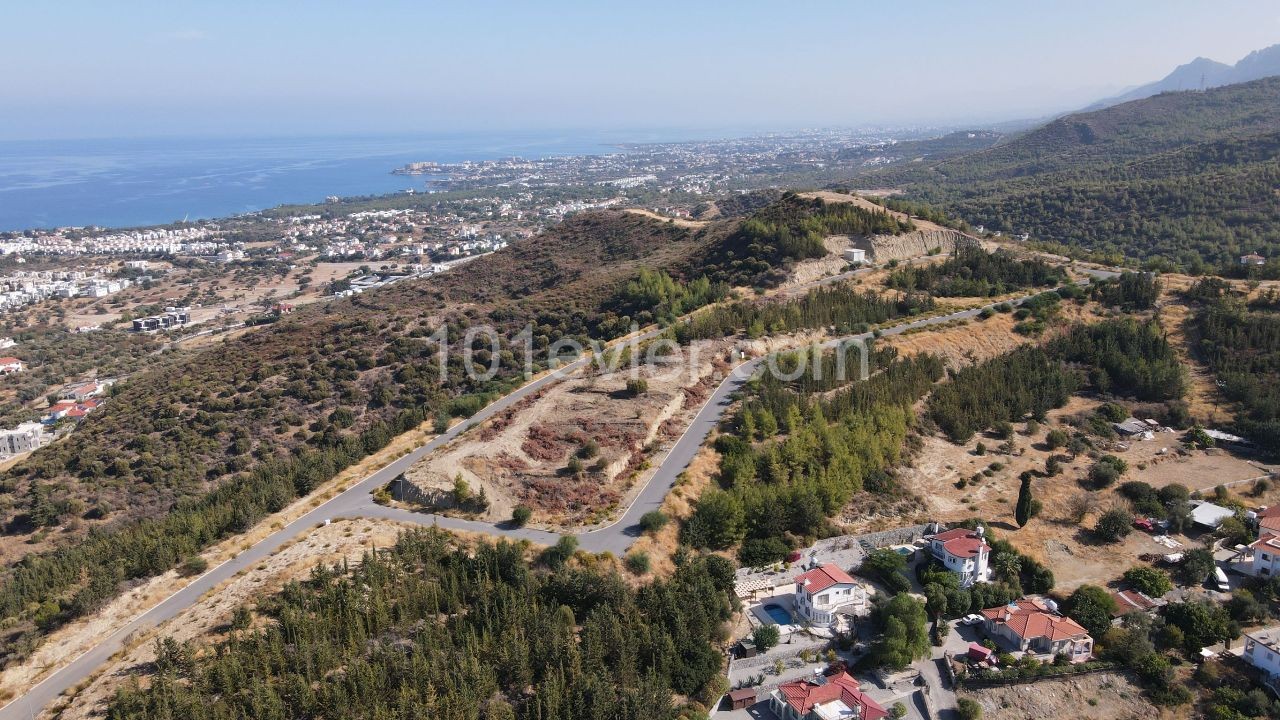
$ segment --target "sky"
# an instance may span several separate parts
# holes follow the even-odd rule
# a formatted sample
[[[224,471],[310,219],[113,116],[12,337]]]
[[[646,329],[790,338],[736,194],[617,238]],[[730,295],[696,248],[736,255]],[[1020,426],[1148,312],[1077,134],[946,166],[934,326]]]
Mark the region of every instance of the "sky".
[[[1159,77],[1200,55],[1232,64],[1250,51],[1280,42],[1280,2],[1227,0],[988,1],[912,0],[634,2],[369,0],[168,0],[9,2],[0,11],[0,140],[38,138],[356,134],[555,129],[680,128],[766,130],[884,125],[951,125],[1037,117],[1074,108]]]

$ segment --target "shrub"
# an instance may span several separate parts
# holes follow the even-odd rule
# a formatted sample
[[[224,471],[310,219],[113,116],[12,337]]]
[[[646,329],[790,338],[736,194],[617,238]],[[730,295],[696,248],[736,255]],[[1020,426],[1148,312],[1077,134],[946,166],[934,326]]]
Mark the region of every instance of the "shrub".
[[[1133,568],[1124,572],[1123,580],[1139,591],[1152,597],[1157,598],[1169,592],[1172,588],[1172,583],[1167,573],[1155,568],[1142,566]]]
[[[650,534],[654,534],[662,530],[669,522],[668,516],[659,510],[654,510],[646,513],[639,519],[639,525],[642,531]]]
[[[624,562],[626,568],[635,575],[642,575],[648,573],[651,567],[651,562],[647,553],[640,551],[636,551],[627,555]]]
[[[600,451],[599,444],[594,439],[590,439],[583,444],[576,453],[577,457],[585,460],[596,457]]]
[[[763,653],[772,648],[778,645],[780,638],[780,628],[776,625],[771,624],[758,626],[754,631],[752,638],[758,652]]]
[[[1113,508],[1103,513],[1099,518],[1094,529],[1095,534],[1102,540],[1106,542],[1117,542],[1127,536],[1131,530],[1131,518],[1128,512],[1119,508]]]
[[[208,563],[202,556],[194,555],[187,558],[182,564],[180,568],[181,574],[188,577],[201,575],[208,569]]]
[[[1065,605],[1066,614],[1078,622],[1095,637],[1102,637],[1111,626],[1112,613],[1116,608],[1115,602],[1105,589],[1094,585],[1081,585],[1067,599]]]
[[[958,714],[961,720],[981,720],[982,716],[982,706],[976,701],[965,697],[957,698],[957,706]]]
[[[635,398],[648,392],[648,385],[646,379],[629,379],[626,384],[626,392],[631,396]]]
[[[528,506],[524,504],[519,504],[512,510],[512,523],[518,527],[522,527],[528,523],[532,515],[532,509]]]
[[[1055,450],[1066,446],[1069,441],[1069,437],[1066,432],[1060,429],[1053,429],[1048,432],[1045,439],[1046,446],[1051,450]]]

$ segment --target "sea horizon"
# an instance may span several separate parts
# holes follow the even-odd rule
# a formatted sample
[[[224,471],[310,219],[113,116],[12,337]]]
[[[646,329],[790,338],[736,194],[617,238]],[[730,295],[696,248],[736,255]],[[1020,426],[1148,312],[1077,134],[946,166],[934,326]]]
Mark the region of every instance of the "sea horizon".
[[[329,196],[350,197],[426,190],[429,178],[392,174],[395,169],[411,162],[435,161],[444,163],[516,157],[618,153],[622,144],[692,141],[732,137],[731,131],[661,130],[533,130],[515,131],[363,135],[92,138],[37,140],[0,140],[0,231],[40,230],[61,227],[131,228],[233,216],[293,203],[319,203]]]

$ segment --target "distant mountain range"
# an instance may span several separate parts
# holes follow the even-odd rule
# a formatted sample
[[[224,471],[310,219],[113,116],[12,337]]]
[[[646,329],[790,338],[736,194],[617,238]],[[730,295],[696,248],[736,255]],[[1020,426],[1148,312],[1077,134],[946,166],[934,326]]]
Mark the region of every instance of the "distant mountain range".
[[[1178,67],[1161,80],[1134,88],[1116,96],[1095,103],[1085,110],[1094,110],[1149,97],[1165,92],[1198,90],[1251,81],[1280,74],[1280,43],[1251,53],[1233,66],[1206,58],[1200,57]]]
[[[932,156],[922,151],[919,162],[897,162],[862,175],[857,181],[864,187],[902,189],[906,199],[924,202],[973,224],[1012,234],[1021,234],[1102,256],[1128,256],[1188,269],[1230,268],[1242,254],[1258,252],[1271,259],[1280,255],[1280,77],[1271,77],[1197,92],[1165,93],[1100,109],[1063,116],[1029,132],[1007,136],[986,148]]]

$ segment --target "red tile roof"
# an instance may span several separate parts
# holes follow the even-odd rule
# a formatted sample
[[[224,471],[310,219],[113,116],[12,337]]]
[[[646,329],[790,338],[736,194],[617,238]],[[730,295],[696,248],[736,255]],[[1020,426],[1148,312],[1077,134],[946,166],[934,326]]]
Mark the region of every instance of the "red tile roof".
[[[21,364],[22,361],[17,358],[11,357],[0,357],[0,365]]]
[[[998,624],[1003,624],[1018,636],[1026,640],[1042,637],[1046,637],[1052,642],[1080,636],[1087,636],[1087,631],[1072,619],[1052,613],[1041,600],[1033,598],[1022,598],[1008,605],[982,610],[983,616]]]
[[[1145,611],[1156,607],[1158,603],[1152,598],[1136,590],[1123,590],[1110,593],[1116,602],[1117,610],[1111,614],[1116,617],[1135,611]]]
[[[1259,529],[1271,531],[1274,533],[1280,533],[1280,516],[1265,516],[1259,518]]]
[[[968,647],[967,654],[970,658],[979,661],[985,661],[994,655],[994,651],[977,643],[971,642]]]
[[[969,558],[977,556],[987,546],[984,538],[975,531],[964,528],[959,528],[935,534],[933,539],[942,543],[943,548],[951,555],[962,558]]]
[[[843,570],[834,564],[828,563],[800,575],[795,578],[796,583],[804,587],[807,592],[811,594],[822,591],[837,584],[852,584],[856,581]]]
[[[888,712],[881,706],[859,690],[859,683],[846,673],[842,672],[828,678],[821,684],[809,679],[803,679],[784,683],[778,686],[778,690],[788,704],[802,717],[806,715],[816,706],[839,700],[851,709],[859,709],[861,720],[879,720],[887,716]]]
[[[1276,532],[1260,532],[1260,538],[1249,545],[1251,549],[1280,553],[1280,537],[1277,537]]]
[[[1256,517],[1260,519],[1265,518],[1280,517],[1280,504],[1260,509],[1255,512]]]

